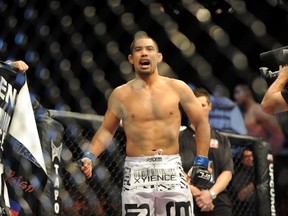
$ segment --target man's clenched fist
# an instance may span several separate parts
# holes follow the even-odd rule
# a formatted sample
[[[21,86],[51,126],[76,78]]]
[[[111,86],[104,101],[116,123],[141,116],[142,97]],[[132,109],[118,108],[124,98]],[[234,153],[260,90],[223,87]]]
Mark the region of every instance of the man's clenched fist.
[[[211,182],[212,175],[208,170],[209,159],[205,157],[201,156],[196,156],[194,162],[194,164],[189,171],[188,174],[190,176],[190,180],[191,184],[199,188],[200,189],[207,189],[211,188],[212,185]]]

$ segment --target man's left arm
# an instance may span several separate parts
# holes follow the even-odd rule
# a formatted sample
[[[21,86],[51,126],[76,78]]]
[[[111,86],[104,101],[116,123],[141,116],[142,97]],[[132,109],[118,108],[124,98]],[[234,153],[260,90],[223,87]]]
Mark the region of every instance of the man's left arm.
[[[188,173],[189,174],[194,185],[200,188],[205,188],[209,185],[211,177],[211,173],[209,173],[208,168],[209,161],[208,156],[209,149],[210,143],[210,126],[208,122],[208,116],[205,114],[201,104],[196,97],[193,92],[187,84],[181,82],[177,89],[179,90],[180,99],[180,103],[183,109],[186,113],[191,123],[195,126],[195,130],[196,154],[197,154],[194,159],[194,164]]]
[[[196,140],[195,138],[196,143],[197,155],[200,156],[208,157],[209,148],[210,142],[210,127],[209,123],[208,118],[205,114],[201,104],[198,100],[193,92],[189,86],[183,82],[182,85],[179,85],[179,89],[181,89],[179,93],[180,95],[180,103],[183,109],[187,115],[190,121],[191,122],[192,122],[195,127],[195,134]]]

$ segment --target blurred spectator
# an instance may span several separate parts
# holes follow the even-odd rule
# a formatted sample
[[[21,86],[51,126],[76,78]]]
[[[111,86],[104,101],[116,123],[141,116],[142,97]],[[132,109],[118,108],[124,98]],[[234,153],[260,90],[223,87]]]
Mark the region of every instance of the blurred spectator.
[[[211,182],[210,188],[203,189],[190,185],[191,191],[194,198],[194,212],[195,216],[206,216],[210,215],[217,216],[232,216],[232,206],[231,201],[227,194],[226,188],[230,181],[234,172],[233,161],[231,156],[230,143],[227,137],[224,136],[216,130],[211,129],[211,136],[209,152],[208,156],[210,161],[210,168],[213,178]],[[180,154],[184,170],[187,173],[193,164],[193,159],[196,154],[195,137],[195,128],[193,124],[190,124],[190,126],[180,132],[179,138],[180,150]],[[200,88],[193,91],[200,102],[207,115],[208,116],[212,106],[209,93],[204,89]]]
[[[237,170],[234,175],[232,179],[231,186],[231,190],[233,193],[233,200],[235,200],[233,207],[234,207],[233,212],[235,216],[242,216],[244,211],[246,216],[256,216],[255,207],[255,200],[254,169],[254,162],[253,153],[251,149],[245,148],[242,153],[241,157],[241,161],[238,168],[238,165],[236,162],[235,166],[235,170]],[[236,169],[236,164],[237,164],[237,168]]]
[[[213,96],[211,96],[212,109],[209,114],[209,122],[212,128],[222,131],[230,132],[240,134],[247,134],[247,131],[244,123],[243,116],[237,104],[233,101],[227,96],[225,95],[225,91],[223,87],[219,85],[217,85],[213,91]]]
[[[244,84],[237,84],[234,89],[234,97],[236,102],[239,106],[243,112],[245,125],[247,129],[248,135],[256,136],[265,140],[272,145],[272,151],[274,154],[280,151],[283,145],[285,137],[281,127],[278,121],[275,117],[268,114],[262,111],[260,103],[257,103],[254,98],[251,90],[248,85]]]

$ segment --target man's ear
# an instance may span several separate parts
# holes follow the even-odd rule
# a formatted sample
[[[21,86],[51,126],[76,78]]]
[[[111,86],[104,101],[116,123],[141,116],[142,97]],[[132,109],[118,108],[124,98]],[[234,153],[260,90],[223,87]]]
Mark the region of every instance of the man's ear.
[[[158,53],[158,61],[156,62],[161,62],[163,59],[163,57],[162,53]]]
[[[213,110],[212,109],[212,104],[213,103],[209,102],[208,107],[209,107],[209,111]]]
[[[132,54],[130,54],[129,53],[128,58],[130,64],[134,64],[133,57],[132,59]]]

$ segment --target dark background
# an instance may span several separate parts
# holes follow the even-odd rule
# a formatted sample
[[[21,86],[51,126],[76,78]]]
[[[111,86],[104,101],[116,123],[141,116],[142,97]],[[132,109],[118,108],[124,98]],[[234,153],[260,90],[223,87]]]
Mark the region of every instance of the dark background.
[[[226,95],[232,99],[234,85],[240,82],[248,83],[254,89],[257,102],[261,100],[267,88],[267,83],[260,74],[259,67],[265,66],[277,71],[278,65],[271,62],[263,62],[259,57],[260,53],[288,45],[288,9],[286,0],[188,0],[184,1],[176,0],[89,0],[50,1],[40,0],[0,0],[0,52],[1,60],[12,59],[22,59],[29,65],[28,80],[31,93],[35,95],[45,108],[103,115],[106,109],[107,98],[115,87],[120,85],[133,78],[132,68],[127,61],[130,44],[136,32],[143,31],[155,38],[164,57],[164,61],[160,66],[160,73],[164,75],[178,78],[197,87],[205,87],[212,92],[215,86],[220,85],[226,89]],[[285,152],[277,158],[275,165],[276,178],[277,206],[280,215],[287,215],[287,173],[287,156]],[[281,119],[284,131],[287,135],[286,112]],[[210,13],[210,18],[205,22],[198,20],[209,17],[201,15]]]
[[[259,67],[270,65],[260,60],[259,53],[287,45],[288,34],[287,25],[287,9],[277,1],[253,0],[235,0],[231,1],[217,0],[185,1],[170,0],[156,1],[125,0],[95,1],[80,0],[62,1],[50,1],[0,0],[0,25],[1,29],[0,44],[1,59],[21,59],[26,61],[30,67],[28,74],[31,91],[35,93],[44,106],[53,109],[61,109],[87,113],[96,113],[103,115],[106,108],[106,100],[112,89],[133,77],[132,67],[126,61],[130,44],[136,32],[143,31],[156,39],[163,54],[165,64],[173,73],[165,74],[166,69],[161,70],[166,76],[173,76],[196,86],[207,87],[211,92],[217,84],[223,85],[227,90],[227,94],[231,96],[236,82],[246,82],[250,84],[257,80],[255,88],[259,101],[267,87],[261,78]],[[211,20],[205,23],[201,22],[187,9],[189,5],[196,9],[195,3],[200,4],[210,12]],[[183,37],[195,46],[195,55],[185,56],[179,48],[184,44],[176,45]],[[221,29],[221,33],[213,39],[212,35],[215,28]],[[216,13],[220,8],[223,13]],[[273,71],[278,69],[271,66]]]

